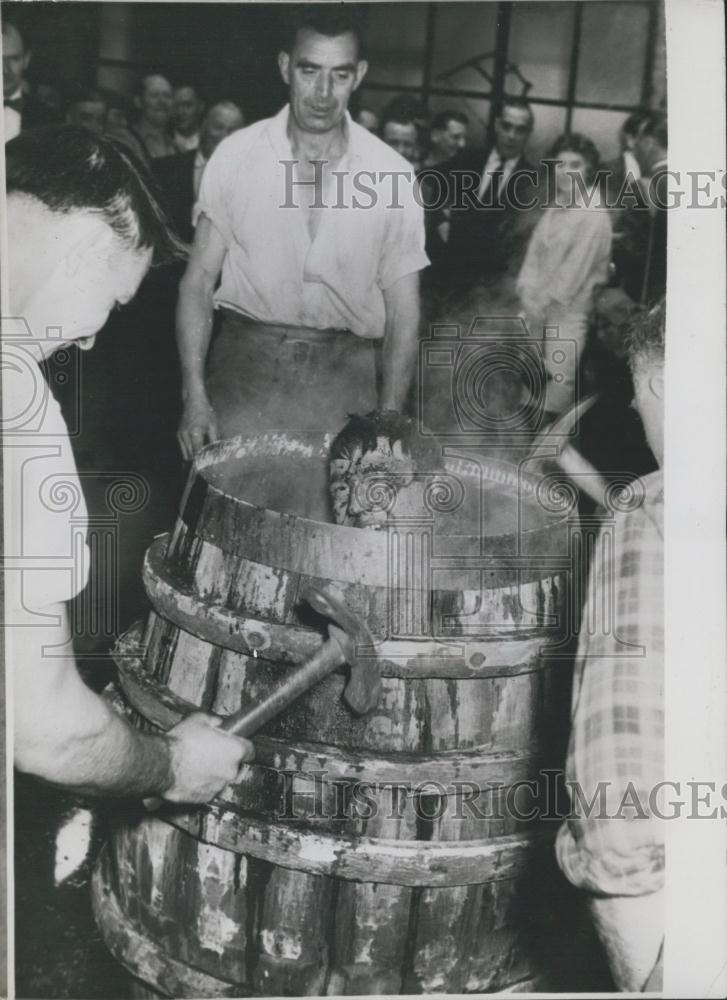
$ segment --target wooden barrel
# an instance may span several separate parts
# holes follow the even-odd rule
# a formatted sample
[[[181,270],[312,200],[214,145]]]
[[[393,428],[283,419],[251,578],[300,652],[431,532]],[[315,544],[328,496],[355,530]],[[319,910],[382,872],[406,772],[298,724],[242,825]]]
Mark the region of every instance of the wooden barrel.
[[[388,530],[366,531],[327,523],[325,439],[271,435],[216,443],[195,461],[172,535],[155,540],[144,561],[144,582],[153,609],[145,628],[138,624],[118,644],[117,661],[123,694],[140,725],[168,728],[192,705],[225,715],[256,699],[325,640],[325,622],[300,602],[304,589],[312,583],[338,596],[367,623],[376,640],[384,687],[378,708],[364,718],[352,715],[342,698],[347,673],[335,672],[256,736],[257,761],[209,807],[137,816],[115,831],[97,866],[93,884],[96,917],[109,948],[133,975],[164,996],[383,994],[527,989],[543,983],[548,968],[536,939],[543,893],[541,873],[549,866],[555,824],[532,820],[533,782],[542,767],[559,766],[566,721],[567,670],[554,656],[567,642],[567,588],[570,553],[569,505],[514,468],[460,454],[421,484],[421,506],[398,519],[394,505]]]

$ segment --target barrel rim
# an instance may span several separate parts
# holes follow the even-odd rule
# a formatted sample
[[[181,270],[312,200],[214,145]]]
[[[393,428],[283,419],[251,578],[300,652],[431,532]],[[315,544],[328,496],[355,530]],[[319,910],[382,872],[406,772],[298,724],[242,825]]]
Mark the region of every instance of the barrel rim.
[[[278,432],[270,432],[252,436],[242,434],[210,443],[195,455],[190,473],[190,484],[197,475],[203,479],[209,490],[241,507],[246,507],[294,520],[301,527],[335,529],[337,537],[344,541],[356,542],[352,548],[357,548],[360,537],[364,533],[371,546],[383,547],[372,539],[387,535],[385,531],[364,531],[360,528],[320,521],[297,514],[276,511],[229,493],[213,483],[204,472],[214,465],[231,457],[239,457],[239,453],[246,443],[265,441],[288,443],[295,449],[309,450],[308,458],[314,454],[311,439],[321,441],[317,454],[324,459],[334,436],[328,433],[303,435]],[[535,497],[542,479],[505,460],[487,457],[479,467],[500,471],[503,475],[512,477],[516,482],[512,485],[524,483]],[[569,521],[573,513],[573,508],[569,507],[559,514],[549,511],[554,521],[528,529],[490,535],[487,540],[497,549],[497,539],[528,536],[535,537],[544,533],[549,534]],[[445,456],[445,472],[448,460],[452,466],[465,461],[477,466],[477,460],[468,455],[458,455],[453,452]],[[480,538],[476,533],[470,536],[462,534],[458,538]],[[492,476],[492,481],[507,485],[500,480]]]

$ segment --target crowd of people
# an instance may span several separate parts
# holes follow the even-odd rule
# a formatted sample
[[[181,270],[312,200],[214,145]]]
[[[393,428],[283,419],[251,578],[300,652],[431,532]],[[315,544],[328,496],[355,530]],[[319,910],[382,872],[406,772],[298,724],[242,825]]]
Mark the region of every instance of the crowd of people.
[[[620,524],[626,547],[617,551],[651,612],[628,620],[635,644],[646,620],[652,657],[637,692],[654,719],[659,711],[662,660],[658,603],[651,585],[661,538],[661,394],[666,266],[666,119],[663,111],[636,111],[622,125],[620,157],[604,165],[592,140],[575,132],[558,137],[543,160],[532,163],[527,154],[537,115],[524,97],[506,96],[494,111],[491,140],[483,149],[470,146],[468,119],[452,110],[429,119],[425,108],[408,97],[397,98],[379,114],[363,106],[351,117],[348,106],[368,70],[358,21],[345,8],[309,5],[300,17],[292,17],[277,62],[290,99],[277,115],[245,126],[244,110],[230,100],[206,102],[195,85],[156,73],[142,77],[132,103],[96,89],[78,94],[63,111],[67,125],[43,129],[55,116],[27,87],[28,48],[17,26],[3,22],[3,42],[11,307],[39,331],[61,324],[64,341],[88,347],[114,307],[132,300],[156,256],[178,263],[165,322],[175,325],[180,371],[178,441],[185,460],[219,436],[270,431],[340,431],[350,413],[405,413],[410,404],[420,337],[430,321],[457,317],[512,309],[536,340],[550,326],[575,347],[572,352],[543,351],[544,404],[531,428],[536,434],[579,400],[578,382],[594,342],[610,365],[630,366],[652,464],[628,471],[652,474],[642,518],[650,535],[643,573],[632,551],[645,536],[630,514]],[[253,748],[217,730],[217,719],[194,715],[162,738],[133,730],[80,682],[71,658],[59,659],[52,671],[19,671],[16,708],[17,766],[55,782],[94,793],[165,796],[170,801],[204,801],[235,776]],[[559,862],[568,879],[594,897],[620,896],[620,909],[597,908],[615,979],[625,989],[653,986],[661,937],[650,935],[645,951],[637,953],[622,899],[658,893],[663,875],[663,846],[650,825],[648,846],[627,837],[604,846],[583,817],[573,816],[559,839]],[[583,782],[628,779],[613,763],[619,719],[631,709],[605,649],[583,650],[574,699],[574,732],[568,766]],[[59,645],[69,625],[64,605],[77,591],[52,586],[37,572],[11,599],[32,627],[33,612],[56,615]],[[40,503],[18,528],[52,551],[60,533]],[[48,638],[30,627],[10,652],[31,662]],[[588,711],[615,727],[600,766]],[[50,406],[48,430],[67,443],[59,408]],[[374,179],[366,212],[356,206],[362,176]],[[650,765],[659,757],[653,724],[644,735]],[[585,382],[600,388],[600,365],[592,363]],[[393,211],[391,180],[402,177]],[[36,361],[44,362],[50,351],[39,342]]]

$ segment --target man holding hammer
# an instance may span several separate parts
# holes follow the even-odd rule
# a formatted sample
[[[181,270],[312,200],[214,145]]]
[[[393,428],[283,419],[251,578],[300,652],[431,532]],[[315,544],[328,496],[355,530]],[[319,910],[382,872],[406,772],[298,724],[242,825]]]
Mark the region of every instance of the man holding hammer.
[[[418,272],[427,265],[422,209],[417,203],[410,163],[352,120],[346,108],[366,71],[357,19],[340,5],[308,5],[294,20],[279,59],[279,69],[289,91],[289,102],[276,116],[243,129],[221,143],[206,168],[199,195],[199,217],[192,254],[179,291],[177,334],[182,366],[184,410],[177,437],[187,460],[206,442],[235,434],[271,431],[338,431],[350,412],[367,412],[377,407],[401,410],[409,387],[417,351],[419,316]],[[376,342],[381,350],[381,394],[377,401]],[[221,311],[220,328],[211,346],[214,309]]]
[[[4,556],[6,655],[14,698],[15,764],[20,770],[81,793],[124,796],[160,796],[171,802],[205,802],[237,777],[241,764],[253,757],[251,744],[218,729],[222,720],[202,713],[194,713],[165,735],[147,734],[133,728],[81,681],[72,652],[67,603],[85,587],[88,570],[85,505],[64,420],[39,367],[52,353],[73,343],[87,350],[113,308],[132,299],[155,254],[164,257],[175,251],[163,216],[150,193],[146,179],[120,147],[81,128],[59,126],[23,133],[6,146],[9,301],[3,321],[3,413],[6,540]]]

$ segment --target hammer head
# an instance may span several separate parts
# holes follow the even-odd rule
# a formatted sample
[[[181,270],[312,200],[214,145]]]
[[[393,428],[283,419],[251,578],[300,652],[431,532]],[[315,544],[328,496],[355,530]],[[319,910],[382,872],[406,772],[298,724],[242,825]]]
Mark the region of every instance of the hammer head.
[[[355,713],[362,714],[370,711],[377,705],[381,690],[381,682],[378,662],[375,654],[373,638],[367,626],[342,602],[329,593],[314,587],[309,587],[303,596],[305,601],[315,610],[329,618],[333,624],[328,628],[331,638],[337,641],[350,668],[350,677],[344,692],[344,698]]]

